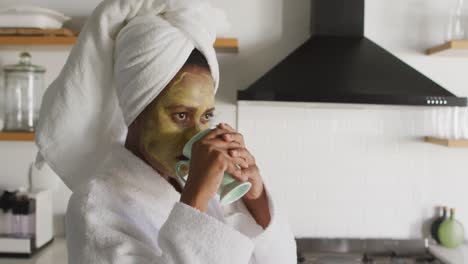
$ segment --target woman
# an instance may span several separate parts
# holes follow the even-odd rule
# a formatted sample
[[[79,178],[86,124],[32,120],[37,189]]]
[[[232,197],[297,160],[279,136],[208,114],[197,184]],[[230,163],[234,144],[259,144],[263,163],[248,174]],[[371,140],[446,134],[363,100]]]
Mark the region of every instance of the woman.
[[[45,94],[38,131],[39,163],[43,158],[73,191],[68,207],[66,220],[69,263],[295,263],[295,243],[288,226],[275,209],[270,194],[265,186],[254,159],[247,149],[241,135],[226,124],[222,124],[193,145],[188,180],[186,185],[177,178],[174,170],[176,162],[182,159],[182,147],[193,135],[210,126],[214,110],[214,97],[218,84],[218,68],[213,46],[215,35],[211,26],[217,22],[203,19],[216,16],[213,10],[205,1],[157,1],[143,0],[131,2],[123,0],[106,0],[98,7],[88,22],[64,69]],[[216,193],[224,172],[231,173],[238,181],[250,181],[253,187],[243,198],[228,206],[221,207]],[[112,89],[102,87],[112,82]]]

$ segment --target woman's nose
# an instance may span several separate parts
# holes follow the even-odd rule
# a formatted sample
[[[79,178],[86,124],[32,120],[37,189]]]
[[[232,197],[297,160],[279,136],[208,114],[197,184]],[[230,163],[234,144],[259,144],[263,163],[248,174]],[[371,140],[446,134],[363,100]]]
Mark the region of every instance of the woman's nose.
[[[187,131],[186,135],[186,139],[187,141],[191,139],[194,136],[203,130],[203,128],[201,126],[197,125],[193,127],[188,131]]]

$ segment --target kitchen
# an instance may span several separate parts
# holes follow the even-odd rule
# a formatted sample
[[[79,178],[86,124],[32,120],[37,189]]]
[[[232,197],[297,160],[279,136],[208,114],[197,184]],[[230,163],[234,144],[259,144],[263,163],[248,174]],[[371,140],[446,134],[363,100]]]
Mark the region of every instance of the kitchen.
[[[327,238],[377,238],[410,239],[427,237],[422,231],[427,223],[435,214],[435,207],[445,205],[458,209],[456,216],[467,227],[468,220],[467,186],[465,161],[468,157],[467,148],[450,148],[424,142],[423,137],[438,134],[432,121],[440,109],[421,106],[354,104],[343,104],[237,101],[237,91],[246,89],[310,37],[311,1],[262,1],[215,2],[225,11],[231,25],[227,36],[239,39],[239,50],[235,53],[219,53],[221,84],[217,99],[218,120],[234,125],[245,137],[248,144],[257,158],[262,173],[275,192],[279,207],[283,208],[296,237]],[[444,42],[447,21],[455,2],[408,0],[387,1],[381,0],[367,0],[365,10],[364,35],[452,93],[461,97],[468,95],[465,77],[468,61],[464,57],[426,56],[424,50]],[[2,184],[10,186],[27,186],[30,166],[35,157],[36,148],[32,142],[19,142],[1,141],[0,146]],[[33,63],[47,67],[46,83],[50,83],[58,74],[70,51],[70,46],[1,46],[0,51],[0,65],[17,63],[18,54],[26,48],[32,55]],[[56,237],[64,236],[64,214],[70,192],[61,181],[49,172],[42,171],[37,177],[39,184],[53,189],[54,226]],[[87,0],[77,7],[62,1],[40,0],[20,2],[57,10],[75,18],[86,17],[99,1]],[[3,1],[1,7],[19,3],[17,1]]]

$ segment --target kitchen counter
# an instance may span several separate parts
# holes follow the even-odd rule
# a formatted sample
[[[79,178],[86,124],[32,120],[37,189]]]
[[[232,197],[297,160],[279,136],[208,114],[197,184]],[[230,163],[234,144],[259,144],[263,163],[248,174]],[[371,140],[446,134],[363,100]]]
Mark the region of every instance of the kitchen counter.
[[[66,242],[65,238],[61,237],[56,237],[52,243],[37,253],[31,258],[0,258],[0,263],[3,264],[67,264],[67,257]],[[430,245],[429,250],[431,253],[442,261],[447,264],[468,264],[468,244],[464,244],[456,249],[451,249],[447,248],[437,245]]]
[[[429,251],[436,257],[442,261],[447,264],[467,264],[468,262],[468,244],[464,244],[455,249],[446,248],[438,245],[433,245],[429,246]]]
[[[0,263],[3,264],[67,264],[67,256],[66,243],[65,238],[61,237],[56,237],[53,242],[38,252],[31,258],[0,258]]]

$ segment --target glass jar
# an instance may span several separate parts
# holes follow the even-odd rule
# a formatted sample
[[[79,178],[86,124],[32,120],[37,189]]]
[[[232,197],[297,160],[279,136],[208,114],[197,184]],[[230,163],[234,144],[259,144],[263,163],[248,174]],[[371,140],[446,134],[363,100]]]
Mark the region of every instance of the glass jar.
[[[44,91],[44,82],[45,68],[31,64],[31,55],[24,51],[20,56],[20,63],[13,65],[8,65],[4,67],[5,77],[5,114],[5,130],[10,131],[34,131],[38,118],[42,98]]]
[[[3,76],[1,76],[0,79],[0,131],[2,131],[4,127],[5,115],[5,90],[3,84],[4,86]]]
[[[448,23],[446,35],[446,41],[461,40],[466,40],[468,36],[468,22],[467,18],[468,16],[468,8],[466,0],[456,0],[456,4],[451,11]]]

